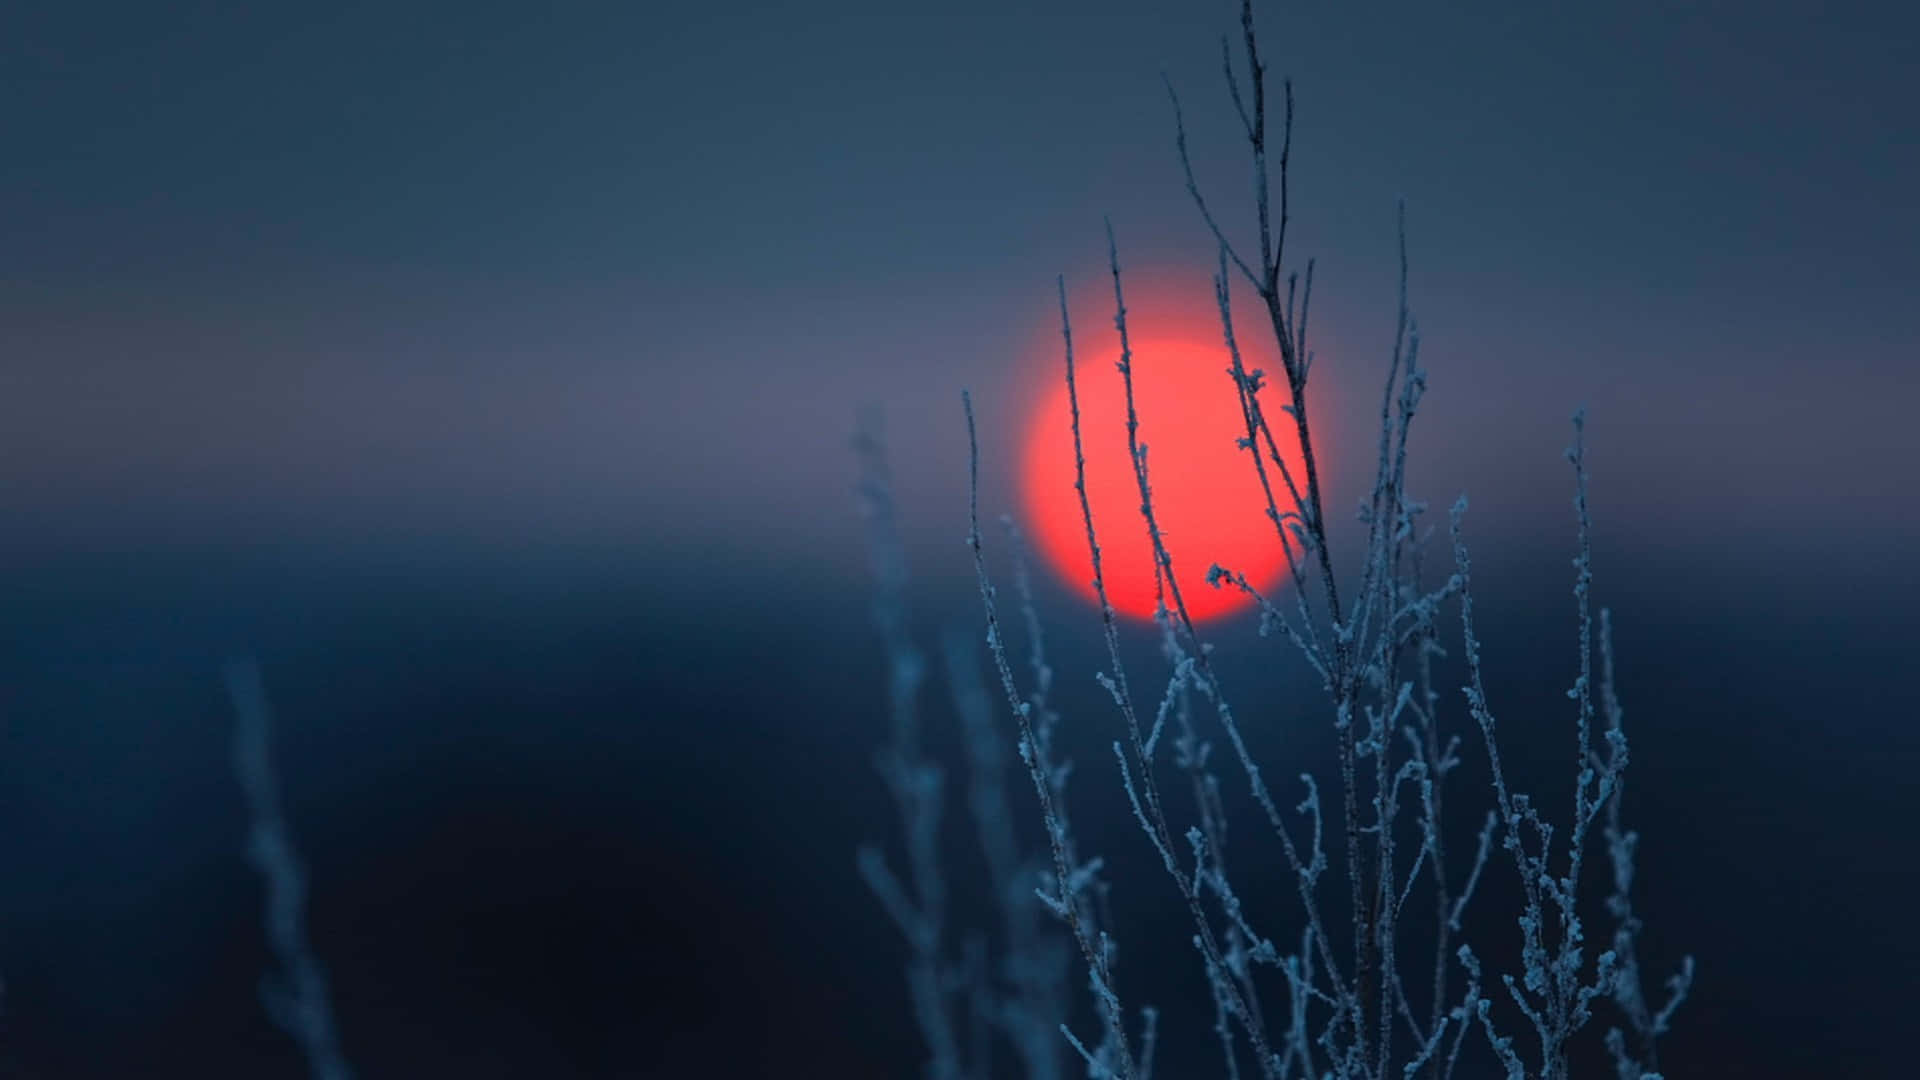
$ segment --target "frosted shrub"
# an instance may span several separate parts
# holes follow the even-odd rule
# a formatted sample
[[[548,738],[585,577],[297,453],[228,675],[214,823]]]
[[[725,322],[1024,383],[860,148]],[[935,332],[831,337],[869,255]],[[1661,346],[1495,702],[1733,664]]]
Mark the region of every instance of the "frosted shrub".
[[[1258,481],[1288,576],[1285,598],[1266,595],[1236,567],[1210,566],[1207,586],[1244,593],[1259,610],[1261,634],[1298,654],[1320,682],[1337,749],[1338,789],[1323,797],[1310,772],[1270,781],[1253,754],[1156,519],[1150,460],[1136,410],[1124,275],[1109,226],[1109,263],[1139,520],[1097,521],[1087,497],[1074,341],[1063,280],[1059,295],[1080,508],[1109,667],[1096,676],[1116,711],[1115,774],[1128,808],[1191,921],[1183,928],[1210,989],[1216,1048],[1178,1047],[1178,1076],[1381,1079],[1481,1075],[1489,1062],[1510,1079],[1564,1080],[1572,1073],[1571,1040],[1604,1011],[1604,1043],[1620,1080],[1658,1078],[1657,1042],[1692,984],[1689,957],[1656,1007],[1643,995],[1632,888],[1635,835],[1620,820],[1628,748],[1614,676],[1609,612],[1593,608],[1583,416],[1573,417],[1575,673],[1568,693],[1574,798],[1564,817],[1540,807],[1502,763],[1496,708],[1484,688],[1463,497],[1449,512],[1450,573],[1429,573],[1426,509],[1405,486],[1410,435],[1427,382],[1406,290],[1405,216],[1401,211],[1398,325],[1380,404],[1375,478],[1359,509],[1367,537],[1358,566],[1336,567],[1308,405],[1311,261],[1302,276],[1284,269],[1293,97],[1284,81],[1277,167],[1269,174],[1268,89],[1249,2],[1242,5],[1243,79],[1223,46],[1229,93],[1249,145],[1256,195],[1256,251],[1230,242],[1193,175],[1179,102],[1169,85],[1186,188],[1217,248],[1223,392],[1236,396],[1243,429],[1232,433]],[[996,960],[978,933],[953,946],[939,836],[944,774],[923,747],[917,705],[925,665],[905,629],[905,579],[877,425],[860,438],[880,598],[875,609],[891,661],[892,740],[879,763],[904,820],[908,873],[896,877],[877,850],[863,850],[859,867],[911,946],[909,989],[936,1079],[1011,1075],[993,1063],[995,1046],[1011,1046],[1024,1077],[1053,1080],[1073,1067],[1092,1077],[1149,1080],[1156,1055],[1157,1012],[1132,1006],[1120,980],[1103,862],[1077,850],[1045,647],[1018,531],[1008,522],[1017,610],[1028,652],[1025,675],[1016,671],[979,523],[976,418],[966,400],[972,485],[969,535],[1003,715],[993,717],[963,642],[944,649],[968,754],[969,803],[1001,913]],[[1102,530],[1142,528],[1150,542],[1160,600],[1155,619],[1169,673],[1151,697],[1141,696],[1122,659],[1120,619],[1108,597],[1101,557]],[[1298,899],[1290,911],[1256,911],[1243,904],[1227,869],[1225,771],[1249,792]],[[1508,874],[1519,903],[1519,971],[1495,972],[1464,939],[1463,916],[1485,879]],[[1441,812],[1447,777],[1467,754],[1483,755],[1492,782],[1488,807],[1466,820],[1472,845],[1455,845],[1459,817]],[[1283,369],[1275,379],[1244,364],[1232,296],[1236,274],[1259,298],[1254,320],[1273,337]],[[1434,667],[1457,639],[1466,674],[1460,695],[1442,692]],[[1011,819],[1038,812],[1046,848],[1023,862]],[[1016,805],[1003,784],[1008,745],[1015,749],[1036,798]],[[1086,985],[1094,1027],[1075,1029],[1068,988]],[[1612,922],[1595,948],[1582,914],[1584,896]],[[1192,797],[1173,799],[1162,782],[1177,773]]]

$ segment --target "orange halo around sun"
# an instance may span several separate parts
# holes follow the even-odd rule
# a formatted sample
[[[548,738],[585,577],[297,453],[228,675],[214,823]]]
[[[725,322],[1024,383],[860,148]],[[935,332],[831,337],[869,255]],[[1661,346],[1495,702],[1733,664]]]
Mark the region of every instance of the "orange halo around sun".
[[[1154,509],[1187,610],[1197,621],[1243,610],[1253,602],[1239,589],[1207,584],[1208,568],[1215,563],[1239,573],[1270,598],[1286,577],[1286,556],[1266,509],[1266,501],[1249,455],[1236,444],[1247,431],[1229,370],[1232,362],[1216,328],[1211,339],[1196,331],[1171,337],[1133,336],[1134,393],[1141,443],[1146,446]],[[1076,373],[1088,495],[1101,549],[1103,577],[1112,607],[1128,616],[1151,618],[1159,602],[1151,549],[1127,447],[1125,389],[1118,369],[1119,343],[1110,331],[1103,340],[1076,342]],[[1049,367],[1055,376],[1039,394],[1026,427],[1019,482],[1024,518],[1045,561],[1091,601],[1095,597],[1085,525],[1077,494],[1071,414],[1058,343]],[[1285,382],[1276,380],[1280,364],[1242,353],[1245,366],[1270,372],[1261,399],[1283,459],[1304,491],[1304,471],[1290,420],[1278,409]],[[1285,483],[1269,458],[1265,463],[1277,506],[1284,514],[1294,508]]]

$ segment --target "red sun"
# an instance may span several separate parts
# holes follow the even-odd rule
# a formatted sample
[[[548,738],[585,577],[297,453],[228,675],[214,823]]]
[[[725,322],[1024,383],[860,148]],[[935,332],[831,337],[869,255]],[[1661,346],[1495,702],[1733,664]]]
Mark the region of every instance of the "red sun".
[[[1211,564],[1241,573],[1268,597],[1286,576],[1286,555],[1266,511],[1266,500],[1250,457],[1237,443],[1247,434],[1224,343],[1203,344],[1190,338],[1133,338],[1133,380],[1140,441],[1146,448],[1155,515],[1173,562],[1174,576],[1191,617],[1201,620],[1243,610],[1253,602],[1241,591],[1225,584],[1216,589],[1205,581]],[[1075,365],[1088,498],[1101,547],[1102,570],[1110,602],[1120,613],[1150,619],[1159,601],[1150,544],[1127,446],[1125,386],[1117,368],[1118,342],[1089,347],[1076,341]],[[1059,359],[1054,360],[1057,376],[1040,395],[1026,429],[1019,472],[1023,515],[1046,562],[1092,601],[1095,597],[1085,525],[1075,488],[1075,459],[1068,391]],[[1297,484],[1306,483],[1296,440],[1270,389],[1260,394],[1283,457]],[[1265,463],[1277,506],[1283,513],[1295,508],[1284,481],[1268,458]],[[1245,358],[1246,367],[1278,368]]]

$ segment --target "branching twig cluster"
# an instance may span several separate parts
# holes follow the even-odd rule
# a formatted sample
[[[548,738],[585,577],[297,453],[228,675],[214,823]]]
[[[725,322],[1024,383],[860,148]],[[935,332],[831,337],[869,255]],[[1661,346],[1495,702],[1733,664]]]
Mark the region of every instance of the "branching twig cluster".
[[[1194,174],[1180,101],[1170,82],[1177,149],[1189,194],[1218,249],[1215,289],[1227,369],[1243,426],[1233,435],[1247,455],[1285,561],[1291,602],[1276,602],[1237,568],[1210,566],[1207,584],[1244,592],[1259,608],[1261,631],[1287,643],[1321,681],[1336,736],[1337,806],[1326,808],[1312,772],[1299,772],[1300,798],[1284,800],[1264,776],[1182,587],[1156,511],[1149,446],[1134,396],[1134,355],[1118,243],[1107,233],[1127,443],[1161,601],[1155,617],[1170,672],[1157,703],[1137,692],[1123,660],[1121,623],[1108,597],[1099,529],[1087,492],[1074,338],[1063,279],[1059,298],[1078,497],[1109,667],[1096,677],[1119,711],[1120,737],[1111,743],[1129,810],[1173,882],[1210,989],[1225,1076],[1357,1080],[1450,1079],[1472,1042],[1513,1080],[1567,1080],[1572,1037],[1592,1020],[1595,1000],[1610,1001],[1622,1020],[1604,1039],[1622,1080],[1656,1080],[1656,1044],[1692,983],[1689,957],[1657,1012],[1642,998],[1636,946],[1641,924],[1630,903],[1635,835],[1619,824],[1627,746],[1614,679],[1610,615],[1591,606],[1592,566],[1583,416],[1573,418],[1578,674],[1572,686],[1575,781],[1571,816],[1557,829],[1505,768],[1485,683],[1461,499],[1449,515],[1453,571],[1437,581],[1426,566],[1425,506],[1407,491],[1408,442],[1428,381],[1408,300],[1405,212],[1400,210],[1397,326],[1380,401],[1375,479],[1357,514],[1367,536],[1356,572],[1337,574],[1309,406],[1311,261],[1303,275],[1285,271],[1294,95],[1283,81],[1277,168],[1269,170],[1268,85],[1249,0],[1242,0],[1243,76],[1223,38],[1223,69],[1252,161],[1257,251],[1243,250],[1228,237]],[[1093,901],[1099,861],[1080,862],[1068,817],[1063,767],[1055,763],[1051,673],[1039,649],[1039,625],[1020,563],[1020,602],[1034,649],[1032,691],[1023,695],[1013,669],[978,526],[978,441],[968,399],[973,557],[986,616],[986,638],[1046,827],[1052,868],[1038,892],[1084,962],[1101,1030],[1094,1047],[1066,1032],[1093,1077],[1146,1078],[1149,1055],[1129,1037],[1106,915]],[[1192,705],[1202,700],[1275,840],[1300,906],[1285,937],[1246,908],[1228,875],[1226,803]],[[1470,861],[1450,856],[1444,782],[1467,752],[1448,726],[1436,674],[1444,610],[1459,608],[1466,706],[1490,772],[1494,804],[1479,823]],[[1497,977],[1506,997],[1496,1006],[1481,957],[1458,939],[1496,845],[1513,863],[1520,901],[1520,971]],[[1613,873],[1611,946],[1588,960],[1581,906],[1588,838],[1599,828]],[[1235,276],[1253,291],[1283,365],[1278,404],[1265,372],[1245,365],[1236,326]],[[1161,780],[1169,764],[1188,780],[1194,824],[1182,829]],[[1401,924],[1415,895],[1432,922],[1414,938]],[[1524,1045],[1508,1032],[1515,1014],[1532,1030]],[[1431,951],[1420,959],[1402,955],[1403,938]],[[1331,846],[1338,854],[1337,885],[1327,882]]]

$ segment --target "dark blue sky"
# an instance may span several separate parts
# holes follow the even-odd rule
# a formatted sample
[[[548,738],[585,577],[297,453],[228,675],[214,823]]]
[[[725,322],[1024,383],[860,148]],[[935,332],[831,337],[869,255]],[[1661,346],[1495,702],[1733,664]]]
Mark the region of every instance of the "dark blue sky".
[[[1231,216],[1246,188],[1217,74],[1215,35],[1233,17],[1202,5],[1126,3],[1078,9],[644,5],[332,5],[297,16],[246,5],[57,6],[18,17],[0,86],[11,151],[0,177],[3,469],[31,517],[10,545],[115,531],[131,542],[232,537],[633,542],[731,543],[770,507],[815,558],[845,547],[838,450],[852,399],[885,401],[915,418],[902,453],[924,518],[955,499],[958,386],[971,384],[1002,423],[1052,356],[1031,354],[1059,271],[1097,298],[1101,214],[1112,214],[1132,265],[1188,278],[1204,304],[1209,246],[1180,189],[1160,71],[1187,94],[1202,177]],[[1318,256],[1326,395],[1369,391],[1391,331],[1393,198],[1410,201],[1414,299],[1435,373],[1434,426],[1459,433],[1429,452],[1434,484],[1526,506],[1550,490],[1563,414],[1585,400],[1624,491],[1680,533],[1724,527],[1912,535],[1919,523],[1899,494],[1915,279],[1914,16],[1886,5],[1609,5],[1602,8],[1317,8],[1269,14],[1273,66],[1295,76],[1299,94],[1296,252]]]
[[[1231,3],[990,3],[824,4],[47,4],[9,15],[0,42],[0,676],[4,1039],[22,1076],[299,1075],[250,995],[265,960],[226,761],[217,665],[235,649],[258,652],[289,729],[288,797],[314,857],[316,938],[337,971],[344,1041],[366,1075],[641,1076],[769,1075],[773,1041],[838,1075],[899,1075],[915,1061],[894,946],[852,874],[851,848],[895,828],[869,759],[885,726],[848,439],[859,404],[888,410],[921,634],[978,620],[965,559],[963,385],[981,404],[987,512],[1010,505],[1009,446],[1031,389],[1052,377],[1053,278],[1065,273],[1087,341],[1105,332],[1103,214],[1139,276],[1207,301],[1213,249],[1181,186],[1162,71],[1181,89],[1200,174],[1228,222],[1245,222],[1247,184],[1217,66]],[[1431,374],[1414,484],[1439,507],[1471,491],[1498,676],[1515,710],[1554,703],[1569,659],[1567,414],[1588,405],[1601,595],[1618,609],[1644,811],[1647,902],[1703,961],[1700,999],[1676,1075],[1897,1075],[1891,1033],[1920,958],[1902,932],[1920,746],[1901,674],[1918,646],[1913,407],[1920,336],[1920,16],[1893,3],[1392,4],[1261,5],[1271,67],[1296,81],[1294,253],[1317,258],[1318,407],[1336,440],[1362,429],[1393,339],[1395,198],[1408,200],[1412,297]],[[1059,582],[1042,581],[1079,706],[1096,719],[1094,626]],[[1249,709],[1292,701],[1249,637],[1222,654],[1248,671]],[[1368,467],[1364,444],[1335,446],[1332,505],[1351,506]]]

